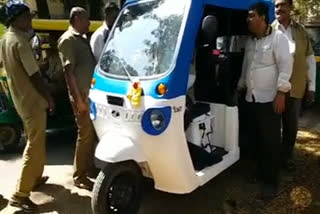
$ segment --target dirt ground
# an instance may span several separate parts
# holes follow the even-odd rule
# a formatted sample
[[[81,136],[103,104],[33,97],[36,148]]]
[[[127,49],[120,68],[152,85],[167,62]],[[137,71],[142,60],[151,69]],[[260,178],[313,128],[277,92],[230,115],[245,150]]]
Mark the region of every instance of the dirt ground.
[[[249,184],[246,179],[252,170],[252,164],[247,160],[242,160],[204,186],[199,188],[191,194],[183,195],[175,195],[157,191],[154,190],[151,183],[146,183],[142,205],[139,214],[257,214],[320,214],[320,208],[320,106],[316,106],[311,110],[305,113],[301,119],[300,124],[300,130],[298,134],[298,140],[295,151],[295,162],[297,165],[297,171],[291,174],[282,173],[282,178],[279,195],[271,201],[266,203],[257,200],[257,196],[259,192],[259,184]],[[71,178],[72,172],[72,152],[75,147],[71,144],[66,142],[72,140],[65,137],[53,138],[49,140],[48,153],[48,165],[46,166],[45,173],[50,176],[49,182],[36,192],[32,193],[32,198],[40,207],[40,213],[85,214],[91,214],[90,203],[91,193],[87,191],[78,189],[73,187]],[[14,187],[21,160],[19,154],[10,154],[0,156],[0,194],[3,194],[6,199],[0,199],[0,213],[22,213],[7,206],[7,200],[10,196]]]

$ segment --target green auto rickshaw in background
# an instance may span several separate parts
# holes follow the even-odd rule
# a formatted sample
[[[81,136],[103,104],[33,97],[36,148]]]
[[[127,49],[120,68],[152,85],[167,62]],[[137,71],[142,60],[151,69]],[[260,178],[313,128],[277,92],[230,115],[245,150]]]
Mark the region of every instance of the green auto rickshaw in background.
[[[316,22],[311,22],[306,24],[305,26],[309,33],[311,38],[315,55],[317,64],[316,86],[316,102],[319,103],[320,103],[320,21]]]
[[[58,39],[64,31],[66,31],[69,25],[69,20],[56,20],[34,19],[32,24],[35,32],[35,35],[30,42],[33,48],[34,54],[38,62],[43,79],[47,85],[48,90],[50,90],[54,98],[56,105],[56,110],[54,116],[48,116],[47,125],[48,131],[53,130],[69,130],[75,128],[74,116],[68,96],[67,88],[64,80],[64,76],[56,45]],[[18,147],[23,131],[23,127],[22,122],[17,113],[10,95],[5,69],[0,68],[0,154],[8,151],[9,150],[13,150]],[[94,32],[103,23],[100,21],[91,21],[90,33]],[[5,30],[4,26],[1,26],[1,37]]]

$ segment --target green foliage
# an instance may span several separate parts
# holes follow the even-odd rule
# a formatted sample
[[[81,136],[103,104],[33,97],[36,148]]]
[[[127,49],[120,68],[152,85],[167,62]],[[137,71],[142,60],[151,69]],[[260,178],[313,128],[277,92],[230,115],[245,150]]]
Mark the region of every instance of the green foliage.
[[[6,27],[4,25],[0,24],[0,39],[2,37],[6,30]]]
[[[295,5],[294,15],[301,21],[305,22],[316,21],[320,21],[320,0],[296,0],[294,1]]]

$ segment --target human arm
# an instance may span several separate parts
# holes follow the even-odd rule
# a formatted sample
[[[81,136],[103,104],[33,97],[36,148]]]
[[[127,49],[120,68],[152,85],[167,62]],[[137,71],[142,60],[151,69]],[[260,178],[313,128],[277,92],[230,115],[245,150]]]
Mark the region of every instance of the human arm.
[[[80,115],[83,115],[88,114],[89,109],[82,98],[81,94],[74,75],[74,69],[72,65],[70,64],[64,67],[65,73],[65,79],[70,92],[76,104],[77,110]]]
[[[306,31],[307,38],[306,59],[308,67],[307,76],[308,74],[308,90],[306,95],[306,99],[308,103],[313,103],[315,100],[316,81],[316,62],[312,46],[311,41]]]
[[[65,78],[67,86],[76,105],[75,105],[77,113],[81,115],[84,115],[88,113],[88,108],[83,99],[74,74],[75,73],[76,55],[74,52],[73,41],[70,39],[66,39],[64,40],[59,42],[58,47],[60,59],[62,63]]]
[[[96,61],[98,61],[100,57],[103,50],[105,44],[104,41],[104,36],[100,31],[96,31],[92,36],[90,42],[91,49],[95,57]]]
[[[248,68],[248,63],[249,65],[248,60],[247,53],[245,50],[244,57],[242,65],[242,69],[241,73],[240,78],[237,85],[237,91],[241,91],[245,89],[246,85],[246,76]],[[247,50],[249,45],[249,41],[246,41],[245,49]]]
[[[275,38],[274,49],[274,54],[278,71],[277,90],[278,91],[276,96],[274,100],[274,111],[279,114],[283,113],[285,109],[285,103],[286,93],[290,92],[291,86],[290,79],[292,74],[293,68],[293,57],[290,53],[289,44],[289,42],[286,36],[282,33],[277,33]]]
[[[42,97],[47,101],[49,108],[50,115],[51,114],[53,114],[55,107],[55,105],[52,97],[45,85],[41,77],[39,67],[34,57],[31,47],[28,42],[27,44],[22,44],[18,46],[18,51],[21,62],[26,72],[30,79],[31,83],[33,86]]]
[[[35,72],[32,76],[30,76],[31,83],[41,96],[45,98],[45,99],[48,103],[49,109],[49,113],[52,114],[54,113],[55,108],[55,104],[52,97],[49,92],[48,88],[45,85],[41,77],[39,72]]]

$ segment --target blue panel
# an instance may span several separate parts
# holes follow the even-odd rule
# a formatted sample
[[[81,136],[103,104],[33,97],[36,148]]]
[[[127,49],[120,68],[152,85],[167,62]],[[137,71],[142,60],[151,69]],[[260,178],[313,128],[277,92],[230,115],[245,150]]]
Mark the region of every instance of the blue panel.
[[[156,108],[148,109],[144,114],[142,118],[142,127],[144,131],[150,135],[156,136],[161,134],[166,130],[169,125],[171,118],[171,116],[172,112],[171,107],[165,107],[161,108]],[[161,129],[155,129],[152,124],[151,121],[151,115],[154,110],[160,111],[163,116],[164,120],[164,124],[162,128],[161,126]]]
[[[207,4],[222,7],[226,8],[244,10],[248,10],[251,5],[258,2],[264,2],[268,4],[270,8],[269,13],[270,23],[272,23],[275,18],[274,11],[274,5],[272,1],[273,0],[204,0],[204,3]]]
[[[96,104],[89,98],[90,112],[90,116],[91,120],[94,120],[92,121],[96,120],[97,114]]]
[[[186,81],[181,81],[175,82],[173,76],[178,76],[174,74],[176,74],[178,69],[176,68],[171,74],[158,79],[145,80],[141,81],[141,85],[143,89],[144,94],[152,97],[156,99],[170,99],[175,98],[181,95],[185,94],[185,89]],[[129,80],[122,80],[108,77],[101,74],[96,68],[94,75],[95,80],[96,78],[96,83],[93,89],[96,89],[110,93],[118,94],[120,95],[124,95],[128,94],[132,84]],[[162,96],[156,93],[157,87],[161,83],[166,84],[168,91],[165,95]],[[184,74],[184,77],[179,76],[181,80],[181,78],[186,78]]]
[[[204,1],[197,0],[193,0],[192,3],[193,4],[197,4],[202,6],[206,4],[216,6],[233,9],[246,10],[248,10],[251,4],[258,2],[266,2],[271,7],[269,16],[270,18],[270,24],[274,19],[275,18],[274,11],[274,5],[272,1],[273,0],[202,0]],[[132,2],[137,2],[140,0],[127,0],[126,3],[127,4],[134,3]]]

